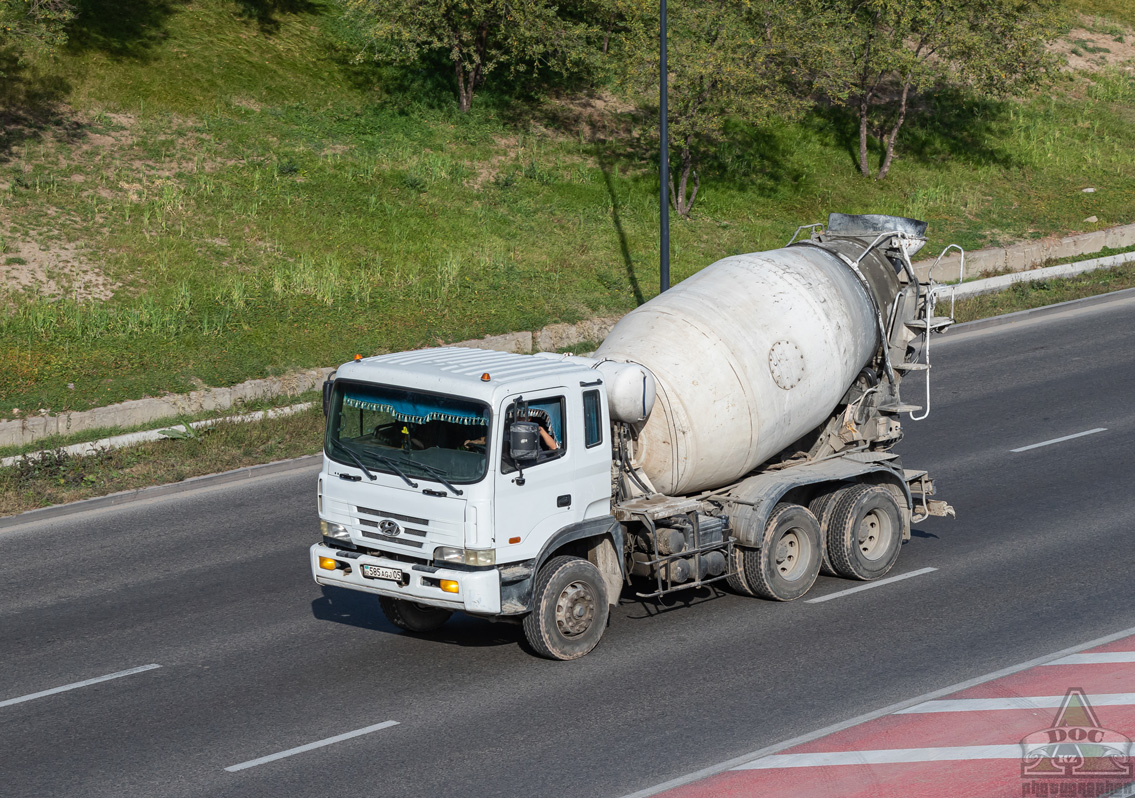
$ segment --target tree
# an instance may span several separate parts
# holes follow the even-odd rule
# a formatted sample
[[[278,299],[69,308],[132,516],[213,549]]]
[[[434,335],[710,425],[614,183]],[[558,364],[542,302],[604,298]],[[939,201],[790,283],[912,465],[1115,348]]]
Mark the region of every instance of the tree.
[[[15,49],[17,57],[21,59],[34,52],[51,54],[66,41],[66,26],[74,17],[73,5],[67,0],[0,0],[0,50]]]
[[[470,111],[475,94],[492,71],[503,67],[515,72],[550,67],[566,72],[586,57],[586,42],[589,32],[585,25],[559,17],[556,6],[545,0],[341,0],[347,18],[367,43],[359,58],[370,57],[382,63],[405,64],[417,62],[427,53],[435,51],[447,54],[454,71],[459,109],[464,113]]]
[[[792,115],[801,103],[789,90],[789,78],[796,67],[792,58],[795,3],[777,0],[755,4],[746,0],[669,0],[668,5],[668,120],[673,153],[670,186],[671,202],[678,213],[687,219],[694,206],[700,186],[698,167],[705,149],[721,135],[730,116],[753,124],[773,111],[781,115]],[[643,2],[632,27],[628,77],[646,95],[658,88],[658,5]]]
[[[889,173],[900,129],[913,110],[911,95],[941,82],[959,83],[984,96],[995,97],[1023,93],[1052,77],[1057,60],[1044,47],[1057,33],[1061,17],[1061,0],[814,0],[809,16],[816,34],[836,44],[825,52],[835,60],[819,67],[820,81],[831,97],[854,108],[859,120],[859,169],[864,176],[871,176],[868,152],[870,130],[877,130],[885,153],[875,179],[883,179]]]

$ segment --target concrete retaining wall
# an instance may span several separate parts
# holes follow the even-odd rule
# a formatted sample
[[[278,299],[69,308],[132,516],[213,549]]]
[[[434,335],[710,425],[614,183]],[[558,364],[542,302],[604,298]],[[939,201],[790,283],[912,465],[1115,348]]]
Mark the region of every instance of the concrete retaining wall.
[[[1131,224],[1062,238],[1052,238],[1023,242],[1003,248],[991,248],[965,253],[965,277],[972,278],[1003,271],[1018,272],[1036,267],[1048,260],[1055,260],[1096,253],[1106,247],[1116,249],[1135,246],[1135,224]],[[941,283],[957,282],[960,278],[960,258],[954,250],[934,268],[934,279]],[[926,279],[934,260],[924,260],[913,265],[920,280]]]
[[[303,371],[281,377],[251,380],[229,388],[211,388],[178,395],[129,401],[93,410],[0,422],[0,446],[25,445],[49,436],[69,434],[90,429],[130,427],[181,415],[228,408],[245,401],[276,396],[295,394],[318,387],[334,369],[325,368]],[[1024,271],[1049,260],[1094,253],[1106,247],[1117,248],[1135,246],[1135,224],[1061,238],[1025,242],[1008,247],[979,250],[965,254],[965,273],[970,277],[1001,270]],[[517,332],[460,342],[454,345],[528,354],[537,351],[552,351],[603,341],[619,317],[584,320],[575,324],[553,324],[535,332]],[[959,278],[960,260],[954,252],[934,269],[934,279],[939,282],[956,282]],[[920,279],[925,279],[933,261],[927,260],[913,264]]]

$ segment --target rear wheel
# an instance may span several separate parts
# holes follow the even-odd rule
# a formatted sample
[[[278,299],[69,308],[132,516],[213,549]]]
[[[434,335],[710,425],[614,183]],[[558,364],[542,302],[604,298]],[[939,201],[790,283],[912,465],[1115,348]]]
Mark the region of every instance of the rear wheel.
[[[388,620],[396,626],[407,631],[421,633],[436,631],[451,617],[452,611],[406,600],[380,596],[379,601],[382,609]]]
[[[777,601],[790,601],[804,595],[813,585],[819,573],[822,543],[819,523],[809,510],[799,505],[783,503],[775,507],[766,524],[761,547],[755,550],[743,548],[741,558],[745,581],[754,595]]]
[[[591,562],[577,557],[561,556],[550,560],[539,571],[534,588],[532,612],[524,618],[523,627],[527,641],[538,654],[547,658],[565,661],[580,658],[595,648],[604,632],[607,623],[609,610],[608,599],[602,574]]]
[[[814,515],[820,525],[821,533],[821,561],[820,574],[827,576],[834,576],[838,575],[831,562],[827,540],[828,535],[827,530],[830,520],[830,512],[833,507],[832,499],[838,491],[829,491],[820,494],[813,499],[808,506],[809,511]]]
[[[890,571],[899,556],[903,534],[902,513],[891,491],[882,486],[861,484],[842,489],[834,496],[827,530],[829,555],[833,566],[839,575],[853,579],[868,581],[880,578]]]

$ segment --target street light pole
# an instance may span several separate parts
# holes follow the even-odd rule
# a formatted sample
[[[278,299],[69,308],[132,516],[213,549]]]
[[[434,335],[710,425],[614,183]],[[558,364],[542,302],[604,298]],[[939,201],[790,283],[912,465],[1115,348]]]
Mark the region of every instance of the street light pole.
[[[670,286],[669,241],[669,199],[668,195],[669,175],[668,142],[668,127],[667,48],[667,31],[666,0],[661,0],[660,27],[660,292],[666,291]]]

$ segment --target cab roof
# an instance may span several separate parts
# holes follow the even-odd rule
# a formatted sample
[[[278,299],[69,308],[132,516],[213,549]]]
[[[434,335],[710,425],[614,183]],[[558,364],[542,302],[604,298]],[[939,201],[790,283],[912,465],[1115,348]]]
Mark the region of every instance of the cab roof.
[[[510,393],[568,384],[572,380],[597,380],[601,375],[586,366],[565,360],[562,356],[548,353],[526,355],[460,347],[443,347],[380,355],[349,362],[339,367],[335,377],[412,388],[480,399],[491,403],[499,392]],[[487,381],[481,379],[484,373],[491,378]]]

